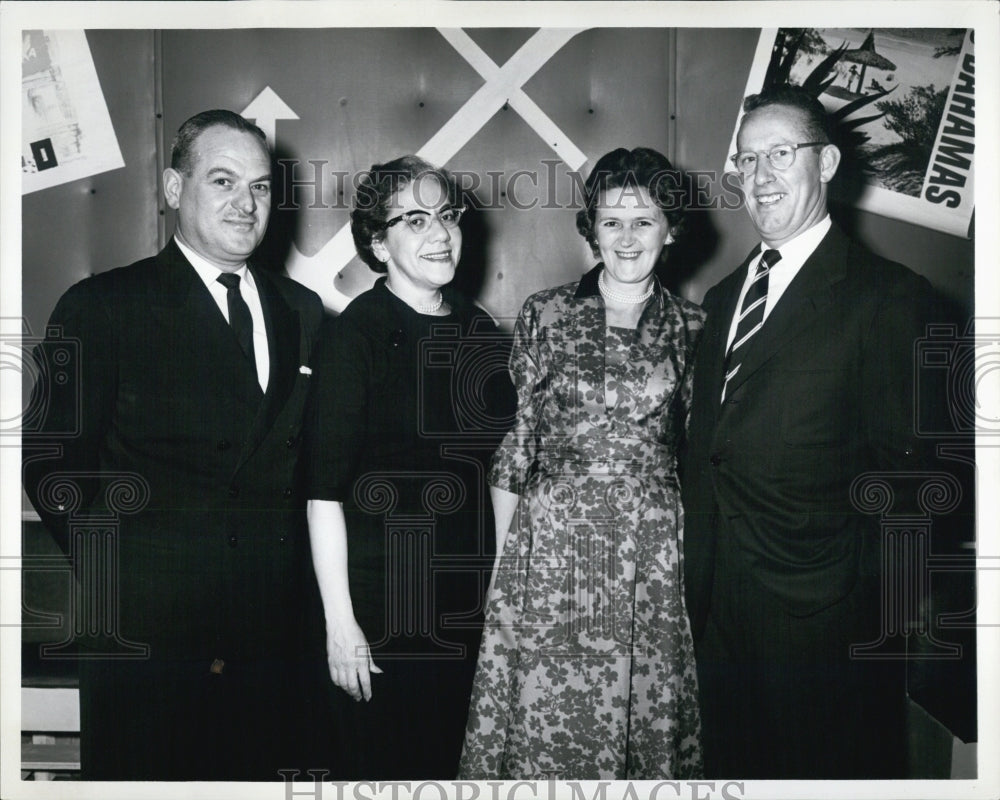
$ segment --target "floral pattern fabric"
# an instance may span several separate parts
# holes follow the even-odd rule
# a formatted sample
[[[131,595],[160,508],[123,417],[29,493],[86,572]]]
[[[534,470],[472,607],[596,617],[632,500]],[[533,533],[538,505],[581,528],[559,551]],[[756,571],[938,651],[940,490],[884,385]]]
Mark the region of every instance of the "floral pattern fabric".
[[[460,773],[464,778],[648,779],[697,777],[701,771],[700,730],[693,644],[682,593],[682,515],[676,471],[676,450],[683,433],[690,399],[693,353],[704,318],[700,308],[657,287],[635,330],[606,327],[604,306],[595,282],[600,266],[577,283],[536,293],[526,301],[516,324],[510,367],[518,392],[518,419],[494,457],[489,482],[522,496],[489,597]]]

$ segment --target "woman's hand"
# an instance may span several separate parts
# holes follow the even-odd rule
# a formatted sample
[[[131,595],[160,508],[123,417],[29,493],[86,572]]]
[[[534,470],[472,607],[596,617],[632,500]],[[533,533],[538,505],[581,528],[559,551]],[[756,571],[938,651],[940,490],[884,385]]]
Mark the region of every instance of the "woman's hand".
[[[326,621],[328,664],[332,681],[356,700],[371,700],[371,673],[383,672],[372,662],[366,637],[356,621],[349,589],[346,522],[340,501],[310,499],[306,505],[313,564],[323,604]]]
[[[357,622],[353,618],[348,621],[328,624],[327,640],[328,664],[332,681],[351,696],[356,701],[370,701],[372,694],[370,673],[382,674],[382,670],[375,665],[370,655],[367,639]]]

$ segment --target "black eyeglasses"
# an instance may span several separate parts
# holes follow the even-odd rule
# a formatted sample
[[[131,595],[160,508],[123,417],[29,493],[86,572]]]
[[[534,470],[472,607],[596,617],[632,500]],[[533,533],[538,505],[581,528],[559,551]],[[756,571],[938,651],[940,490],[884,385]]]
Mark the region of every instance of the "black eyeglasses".
[[[746,176],[754,172],[757,166],[757,156],[766,156],[771,167],[780,171],[790,168],[794,163],[796,156],[796,151],[800,148],[819,146],[826,146],[829,142],[807,142],[794,144],[784,144],[776,146],[767,151],[744,151],[734,154],[730,159],[738,171]]]
[[[388,229],[400,222],[404,222],[413,233],[427,233],[435,217],[445,229],[454,229],[458,226],[465,209],[461,207],[450,207],[435,213],[421,210],[414,210],[401,214],[386,221],[384,228]]]

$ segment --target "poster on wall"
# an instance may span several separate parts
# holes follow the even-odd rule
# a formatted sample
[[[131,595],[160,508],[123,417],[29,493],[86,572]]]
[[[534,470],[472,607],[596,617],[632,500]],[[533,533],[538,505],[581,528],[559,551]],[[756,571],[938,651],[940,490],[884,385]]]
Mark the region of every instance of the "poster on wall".
[[[23,30],[22,35],[22,145],[21,149],[22,195],[122,167],[124,163],[84,31],[80,30]]]
[[[968,237],[974,206],[975,87],[974,30],[931,28],[781,28],[762,30],[744,94],[758,93],[765,87],[786,82],[810,88],[837,123],[842,154],[839,198],[861,209],[958,236]],[[729,152],[735,154],[737,122]]]

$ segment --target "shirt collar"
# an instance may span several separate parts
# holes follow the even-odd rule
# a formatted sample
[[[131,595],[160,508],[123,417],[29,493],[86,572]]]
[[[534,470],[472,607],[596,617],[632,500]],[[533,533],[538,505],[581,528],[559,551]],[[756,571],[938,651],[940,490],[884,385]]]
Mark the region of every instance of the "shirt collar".
[[[767,249],[779,249],[783,262],[790,262],[803,263],[818,246],[829,230],[832,224],[829,213],[824,218],[813,226],[777,248],[772,248],[761,242],[761,252]]]
[[[206,286],[210,288],[225,271],[214,265],[183,242],[175,235],[174,240],[178,248],[198,274]],[[230,272],[239,275],[244,283],[254,287],[254,282],[245,262],[238,268]]]

